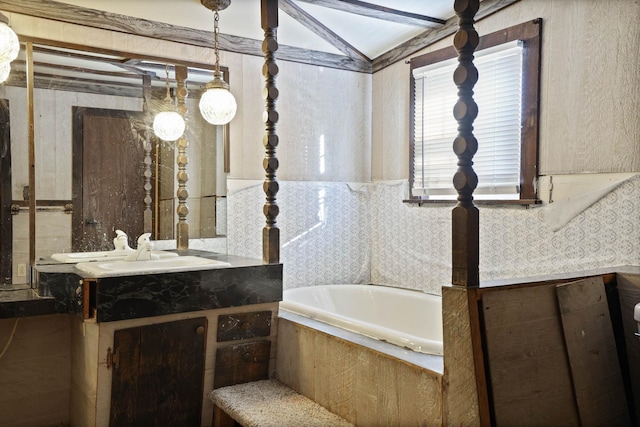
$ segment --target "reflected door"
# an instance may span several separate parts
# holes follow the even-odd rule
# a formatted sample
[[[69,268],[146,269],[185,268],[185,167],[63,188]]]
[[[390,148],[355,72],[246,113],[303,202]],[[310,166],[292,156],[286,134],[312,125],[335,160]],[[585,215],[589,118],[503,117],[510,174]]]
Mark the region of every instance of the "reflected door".
[[[129,244],[135,248],[135,239],[143,233],[144,225],[144,129],[139,125],[143,122],[141,112],[117,110],[74,107],[73,116],[73,192],[72,247],[73,251],[92,251],[113,249],[112,241],[115,236],[115,229],[121,229],[129,235]]]

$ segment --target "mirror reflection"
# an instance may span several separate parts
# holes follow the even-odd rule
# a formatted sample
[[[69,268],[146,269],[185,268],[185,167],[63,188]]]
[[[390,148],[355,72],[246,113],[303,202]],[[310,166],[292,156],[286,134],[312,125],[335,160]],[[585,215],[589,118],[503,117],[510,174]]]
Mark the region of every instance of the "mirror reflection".
[[[206,124],[198,109],[198,101],[203,87],[211,78],[211,70],[204,67],[170,63],[152,58],[132,58],[114,52],[92,51],[76,46],[57,46],[33,42],[31,59],[23,45],[19,56],[12,64],[10,77],[0,88],[0,122],[2,139],[0,179],[0,249],[4,255],[0,267],[2,283],[27,283],[31,251],[35,249],[35,260],[62,252],[111,250],[117,228],[126,232],[132,247],[141,233],[150,232],[153,240],[172,240],[176,239],[177,207],[185,196],[190,239],[214,238],[226,235],[225,127]],[[163,141],[153,133],[153,118],[166,102],[168,84],[170,101],[183,113],[186,126],[183,138],[176,141]],[[31,107],[28,95],[29,64],[33,62],[33,99]],[[29,147],[28,111],[33,108],[33,149]],[[30,223],[29,202],[32,191],[35,198],[35,225]],[[30,170],[35,175],[33,190],[30,184]],[[179,149],[184,145],[187,158]]]

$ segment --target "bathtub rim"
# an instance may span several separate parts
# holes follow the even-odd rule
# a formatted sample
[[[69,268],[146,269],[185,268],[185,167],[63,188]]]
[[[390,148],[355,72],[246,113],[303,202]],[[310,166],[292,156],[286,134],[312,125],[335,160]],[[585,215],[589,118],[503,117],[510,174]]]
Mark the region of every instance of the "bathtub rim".
[[[310,329],[314,329],[321,333],[359,345],[375,352],[397,359],[402,362],[414,365],[432,372],[438,375],[444,375],[444,356],[418,352],[354,332],[317,320],[306,317],[283,309],[278,311],[278,318],[299,324]]]
[[[337,288],[342,287],[364,289],[371,286],[378,287],[383,293],[388,292],[415,293],[422,297],[430,299],[437,298],[441,301],[441,295],[426,294],[412,289],[396,288],[383,285],[345,284],[329,284],[313,286],[308,288],[292,288],[284,291],[283,298],[279,305],[280,312],[284,310],[292,313],[340,328],[383,342],[388,342],[393,345],[423,354],[430,354],[438,356],[443,356],[443,341],[417,336],[401,331],[389,328],[377,323],[371,323],[365,320],[355,319],[317,307],[310,307],[306,304],[284,299],[286,292],[296,293],[311,290],[315,288]],[[422,350],[423,345],[427,350]]]

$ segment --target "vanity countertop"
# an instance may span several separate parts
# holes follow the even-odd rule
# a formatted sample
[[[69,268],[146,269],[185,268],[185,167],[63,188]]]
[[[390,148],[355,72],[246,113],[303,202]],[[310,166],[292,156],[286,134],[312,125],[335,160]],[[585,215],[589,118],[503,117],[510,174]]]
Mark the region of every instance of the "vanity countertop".
[[[97,321],[102,322],[183,312],[278,301],[282,299],[282,264],[263,264],[262,260],[196,250],[175,251],[184,256],[198,256],[230,263],[230,267],[207,270],[186,271],[111,277],[95,278],[75,268],[75,264],[62,263],[49,259],[40,259],[34,268],[34,288],[24,285],[0,288],[0,318],[6,318],[59,313],[82,313],[82,289],[91,283],[91,301]]]
[[[9,285],[0,287],[0,319],[50,314],[55,313],[55,299],[51,297],[43,297],[39,295],[36,290],[29,287],[29,285]]]

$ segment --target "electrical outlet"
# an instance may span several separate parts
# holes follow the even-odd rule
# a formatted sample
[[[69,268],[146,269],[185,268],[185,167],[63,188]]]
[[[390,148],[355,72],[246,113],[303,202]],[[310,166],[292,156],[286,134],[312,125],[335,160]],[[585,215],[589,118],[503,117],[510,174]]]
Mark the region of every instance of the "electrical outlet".
[[[17,265],[17,276],[20,277],[26,277],[26,264],[22,263],[21,263]]]

